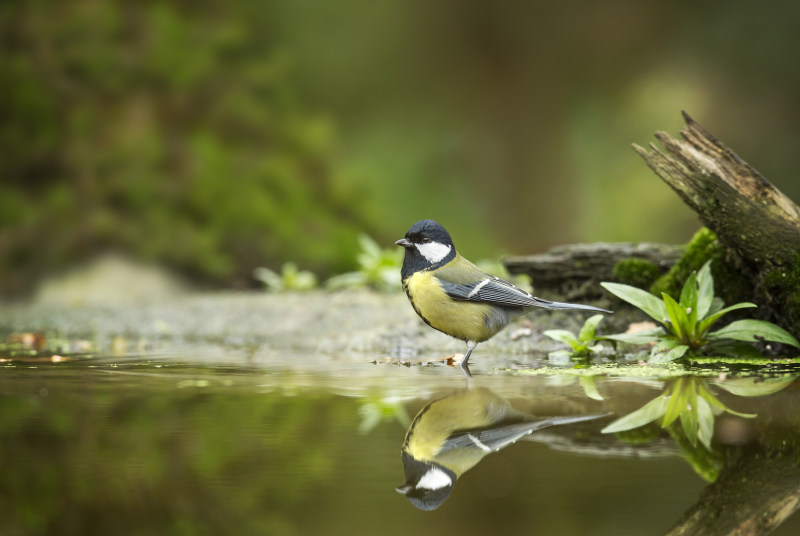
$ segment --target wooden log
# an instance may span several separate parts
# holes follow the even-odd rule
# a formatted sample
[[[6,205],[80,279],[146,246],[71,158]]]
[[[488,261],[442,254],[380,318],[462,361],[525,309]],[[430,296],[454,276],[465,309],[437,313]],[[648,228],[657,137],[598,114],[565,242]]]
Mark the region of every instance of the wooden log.
[[[552,299],[579,300],[593,301],[603,296],[604,292],[598,284],[603,281],[620,281],[613,271],[619,261],[633,259],[645,261],[656,267],[659,273],[663,274],[675,263],[682,253],[682,248],[678,246],[652,243],[594,243],[590,244],[575,244],[555,247],[543,254],[504,258],[504,264],[511,274],[526,274],[530,276],[536,292]]]
[[[727,457],[736,459],[724,469],[717,480],[705,489],[696,504],[692,506],[668,533],[669,536],[744,536],[770,533],[800,507],[800,466],[797,462],[797,451],[793,449],[773,450],[756,447],[746,448],[731,448]]]
[[[681,132],[682,140],[678,140],[663,132],[657,132],[655,136],[665,148],[664,153],[651,143],[649,150],[634,144],[634,149],[654,172],[666,182],[699,216],[705,225],[714,231],[723,245],[751,264],[766,262],[772,265],[785,265],[793,262],[800,251],[800,208],[747,163],[712,135],[687,114],[682,112],[687,125]]]
[[[651,143],[647,150],[634,144],[633,148],[656,174],[678,193],[685,203],[696,212],[704,224],[715,233],[725,252],[725,261],[729,272],[735,272],[738,281],[728,281],[721,294],[736,287],[748,289],[747,295],[736,296],[737,301],[753,301],[759,304],[758,316],[777,322],[795,333],[800,333],[800,208],[753,168],[711,134],[683,111],[686,126],[681,132],[681,141],[661,131],[654,134],[664,147],[663,152]]]

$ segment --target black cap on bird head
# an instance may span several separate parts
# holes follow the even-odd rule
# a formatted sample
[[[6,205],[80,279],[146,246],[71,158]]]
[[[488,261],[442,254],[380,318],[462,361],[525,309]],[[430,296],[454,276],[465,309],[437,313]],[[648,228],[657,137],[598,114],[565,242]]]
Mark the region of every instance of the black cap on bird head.
[[[403,239],[398,240],[396,244],[405,248],[405,256],[401,274],[403,279],[420,270],[436,268],[445,264],[454,258],[456,254],[455,247],[448,231],[435,220],[425,219],[417,222],[410,228]]]
[[[406,484],[397,488],[397,492],[405,495],[412,505],[419,509],[428,511],[437,509],[449,498],[457,478],[454,472],[439,464],[423,462],[414,458],[407,453],[403,451],[402,459],[406,476]]]
[[[426,238],[433,242],[436,242],[452,246],[453,242],[450,235],[446,229],[436,221],[429,219],[424,219],[413,224],[404,237],[413,242],[421,241]]]

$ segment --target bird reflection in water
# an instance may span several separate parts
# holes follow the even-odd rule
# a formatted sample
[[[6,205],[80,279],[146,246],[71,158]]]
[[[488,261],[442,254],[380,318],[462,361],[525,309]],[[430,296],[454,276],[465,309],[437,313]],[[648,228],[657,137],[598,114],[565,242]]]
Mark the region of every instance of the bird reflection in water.
[[[608,414],[538,418],[517,410],[505,399],[485,388],[475,387],[459,391],[429,403],[419,411],[407,431],[402,449],[402,460],[407,482],[395,490],[407,497],[414,506],[423,510],[433,510],[441,506],[451,493],[457,479],[491,453],[496,452],[546,427],[584,422],[604,417]]]

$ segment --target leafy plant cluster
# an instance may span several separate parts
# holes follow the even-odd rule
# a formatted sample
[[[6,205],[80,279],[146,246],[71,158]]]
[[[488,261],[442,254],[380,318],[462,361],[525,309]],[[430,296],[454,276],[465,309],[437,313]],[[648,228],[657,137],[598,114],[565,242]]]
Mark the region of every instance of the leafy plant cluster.
[[[725,315],[733,311],[758,306],[749,302],[738,303],[727,307],[721,299],[715,296],[709,260],[698,272],[692,272],[684,284],[678,300],[663,291],[660,298],[641,289],[629,285],[606,282],[600,284],[612,294],[638,308],[660,325],[643,331],[628,333],[622,333],[597,337],[594,332],[603,315],[596,315],[588,319],[577,337],[568,331],[556,330],[545,332],[547,336],[568,344],[576,355],[588,355],[601,350],[600,341],[606,340],[638,345],[651,344],[650,362],[666,362],[678,359],[690,352],[742,348],[731,344],[730,341],[754,342],[763,340],[782,343],[800,348],[800,342],[786,330],[768,321],[749,319],[737,320],[717,330],[711,330],[712,326]],[[748,344],[745,351],[753,351]]]

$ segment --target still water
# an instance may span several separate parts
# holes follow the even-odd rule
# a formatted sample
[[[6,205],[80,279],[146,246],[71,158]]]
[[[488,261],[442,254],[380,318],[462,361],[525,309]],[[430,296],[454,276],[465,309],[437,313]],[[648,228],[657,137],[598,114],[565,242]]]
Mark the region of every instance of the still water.
[[[457,369],[444,365],[407,367],[361,359],[347,360],[323,372],[261,366],[237,355],[199,356],[187,354],[140,357],[98,357],[63,361],[9,360],[0,372],[0,534],[386,534],[481,534],[631,535],[664,534],[681,521],[714,519],[716,527],[730,523],[755,534],[765,521],[787,518],[772,534],[800,534],[800,518],[791,515],[800,498],[799,435],[800,384],[791,373],[749,379],[746,372],[665,379],[608,374],[584,376],[556,371],[529,376],[478,371],[470,382]],[[400,453],[408,430],[420,410],[445,422],[472,422],[452,452],[472,446],[473,459],[435,510],[421,510],[395,489],[408,483]],[[705,392],[734,413],[717,408],[710,422],[684,413],[668,431],[659,427],[667,406],[655,423],[626,432],[601,433],[620,418],[640,411],[651,401],[671,391],[673,398]],[[544,428],[529,435],[519,426],[548,416],[601,415],[593,421]],[[422,430],[419,420],[413,435],[418,442],[442,442],[442,430]],[[477,413],[485,416],[483,426],[474,425]],[[700,432],[686,432],[684,418]],[[711,449],[701,444],[706,433]],[[284,355],[286,362],[303,357]]]

